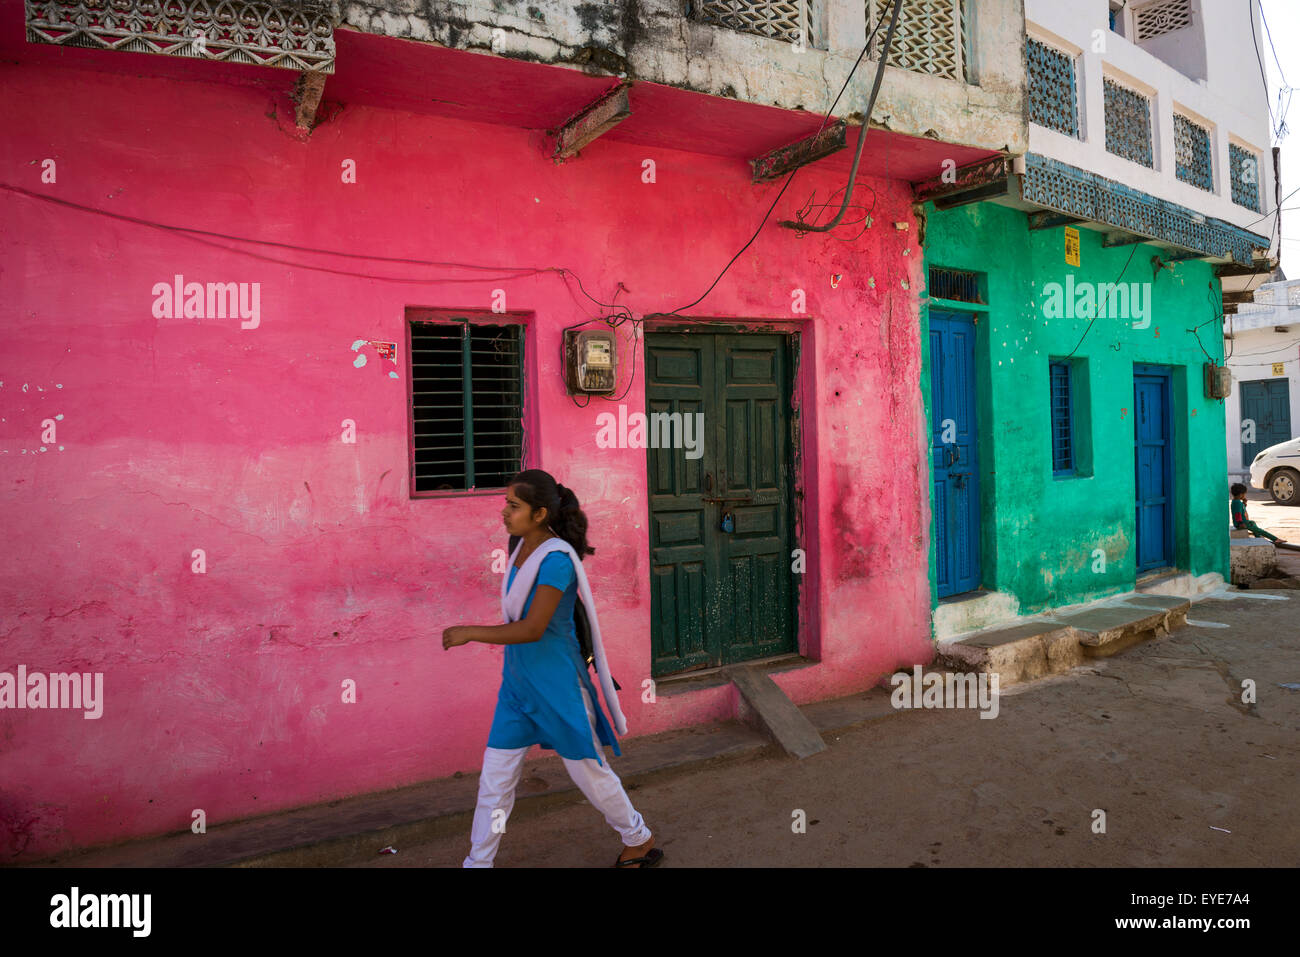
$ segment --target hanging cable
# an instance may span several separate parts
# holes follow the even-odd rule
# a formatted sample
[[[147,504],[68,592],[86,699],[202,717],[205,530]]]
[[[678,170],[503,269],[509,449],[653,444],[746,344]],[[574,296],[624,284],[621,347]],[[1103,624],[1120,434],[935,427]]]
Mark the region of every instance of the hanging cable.
[[[870,125],[870,120],[882,81],[903,0],[894,0],[894,5],[880,60],[859,134],[859,139],[850,171],[844,199],[839,212],[829,223],[818,226],[811,226],[801,221],[780,221],[778,225],[796,229],[801,233],[816,232],[829,232],[839,224],[848,208],[861,158]]]
[[[732,266],[757,238],[768,219],[801,167],[796,167],[790,171],[780,190],[750,238],[723,268],[719,274],[701,296],[689,304],[675,308],[669,312],[652,314],[657,317],[662,316],[679,316],[682,310],[693,308],[705,299],[713,290]],[[870,46],[881,25],[879,21],[869,35],[867,41],[850,71],[839,92],[824,116],[814,138],[821,133]],[[888,52],[887,48],[882,54],[878,77],[883,71]],[[896,8],[901,7],[902,0],[895,0]]]
[[[1134,243],[1125,265],[1112,284],[1107,296],[1105,310],[1109,311],[1111,301],[1120,281],[1127,270],[1137,249],[1142,243]],[[1097,318],[1101,315],[1102,307],[1099,302],[1095,309],[1094,314],[1076,346],[1064,358],[1071,358],[1084,342]]]

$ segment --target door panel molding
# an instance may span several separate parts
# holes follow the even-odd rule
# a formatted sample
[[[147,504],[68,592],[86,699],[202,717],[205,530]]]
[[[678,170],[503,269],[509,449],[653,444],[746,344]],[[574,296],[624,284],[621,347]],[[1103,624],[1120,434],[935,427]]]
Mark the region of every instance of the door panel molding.
[[[796,588],[790,569],[794,535],[792,344],[788,334],[738,332],[712,327],[688,331],[645,331],[647,412],[701,411],[705,414],[703,451],[689,476],[680,449],[648,449],[652,628],[652,673],[655,677],[797,651]],[[730,531],[723,531],[723,516],[730,516]]]

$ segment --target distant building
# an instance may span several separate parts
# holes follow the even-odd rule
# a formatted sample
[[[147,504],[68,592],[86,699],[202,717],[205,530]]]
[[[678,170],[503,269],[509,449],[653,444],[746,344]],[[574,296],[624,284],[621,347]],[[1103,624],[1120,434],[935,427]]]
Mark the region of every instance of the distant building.
[[[1227,457],[1229,473],[1246,482],[1251,461],[1266,448],[1300,435],[1300,280],[1284,280],[1262,284],[1253,292],[1253,301],[1240,304],[1235,314],[1227,316],[1224,325],[1226,362],[1233,376],[1233,390],[1227,401]]]

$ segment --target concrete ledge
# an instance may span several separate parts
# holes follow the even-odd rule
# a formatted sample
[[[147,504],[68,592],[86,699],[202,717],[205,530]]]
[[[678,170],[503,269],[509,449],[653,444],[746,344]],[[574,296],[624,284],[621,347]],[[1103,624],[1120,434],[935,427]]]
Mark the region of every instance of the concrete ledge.
[[[993,630],[942,646],[939,651],[941,662],[954,669],[999,674],[999,686],[1014,684],[1072,668],[1084,662],[1076,635],[1067,627],[1052,618]]]
[[[377,854],[386,844],[401,847],[463,831],[468,849],[469,828],[477,798],[478,774],[466,774],[429,781],[403,789],[364,795],[210,827],[204,836],[183,832],[85,852],[60,855],[35,866],[125,867],[335,866],[360,856]],[[612,760],[614,769],[629,787],[680,771],[771,752],[772,744],[761,734],[735,721],[723,724],[678,730],[639,738],[624,746],[624,756]],[[526,762],[512,816],[536,814],[548,808],[584,800],[557,755]]]
[[[947,667],[1000,674],[1000,684],[1005,686],[1067,671],[1084,663],[1088,657],[1111,654],[1140,641],[1162,635],[1184,625],[1191,602],[1187,598],[1158,594],[1132,594],[1100,604],[1024,623],[990,630],[939,647],[939,658]]]
[[[83,852],[66,854],[30,865],[40,867],[180,867],[337,866],[391,845],[398,848],[459,832],[467,841],[478,788],[478,774],[461,774],[397,790],[370,794],[211,827],[205,836],[184,832]],[[625,749],[624,757],[612,759],[615,770],[629,788],[686,771],[777,752],[767,737],[737,721],[636,738]],[[525,763],[512,820],[583,800],[557,757],[553,755]],[[833,733],[896,714],[888,691],[875,688],[843,698],[813,703],[800,710],[821,734]]]
[[[1252,538],[1230,541],[1230,566],[1231,582],[1235,585],[1248,584],[1258,579],[1267,577],[1276,565],[1276,549],[1272,542],[1265,538]]]
[[[1141,609],[1165,612],[1165,617],[1161,625],[1165,634],[1183,626],[1191,604],[1190,600],[1185,598],[1159,594],[1141,594],[1123,599],[1123,604]]]
[[[1079,633],[1078,640],[1082,646],[1095,648],[1150,631],[1153,636],[1159,629],[1163,629],[1169,613],[1168,609],[1123,605],[1111,605],[1092,608],[1062,616],[1058,619]]]

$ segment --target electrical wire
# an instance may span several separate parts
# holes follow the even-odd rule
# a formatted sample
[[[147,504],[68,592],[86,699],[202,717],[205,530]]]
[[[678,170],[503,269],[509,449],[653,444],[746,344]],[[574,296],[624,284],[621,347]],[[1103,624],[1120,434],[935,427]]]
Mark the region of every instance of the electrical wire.
[[[1111,300],[1121,279],[1127,270],[1137,249],[1142,243],[1134,243],[1125,265],[1112,284],[1107,297],[1105,309],[1109,311]],[[1099,302],[1093,316],[1076,346],[1064,358],[1071,358],[1080,347],[1103,310]]]
[[[678,307],[666,313],[656,313],[655,316],[680,316],[682,310],[693,308],[705,299],[713,290],[732,266],[757,238],[778,203],[801,167],[795,167],[791,171],[751,237],[731,259],[701,296],[689,304]],[[821,133],[866,53],[880,27],[882,19],[870,33],[863,48],[845,80],[839,92],[824,116],[814,138]],[[884,50],[878,72],[883,72],[888,50]],[[864,122],[862,137],[865,137],[866,127],[870,119],[869,114]],[[895,0],[896,4],[901,5],[902,0]]]
[[[1287,83],[1284,70],[1271,35],[1271,31],[1261,0],[1260,13],[1266,36],[1276,64],[1278,69],[1281,85],[1278,91],[1277,99],[1279,122],[1279,138],[1283,138],[1290,132],[1285,122],[1290,110],[1291,100],[1294,89]]]
[[[550,273],[559,274],[567,286],[567,278],[572,275],[584,296],[602,307],[607,305],[588,294],[578,274],[566,267],[497,266],[449,261],[438,261],[335,250],[267,240],[163,223],[52,197],[0,182],[0,188],[17,194],[84,212],[163,231],[203,245],[270,263],[342,276],[388,282],[423,285],[445,283],[477,283],[512,280]],[[232,241],[350,259],[487,272],[493,274],[471,278],[447,276],[420,278],[381,275],[345,269],[340,269],[260,254],[255,251],[214,241],[202,237],[213,237]],[[632,315],[624,306],[617,307],[628,319]]]
[[[1300,337],[1275,348],[1251,352],[1242,352],[1241,357],[1251,356],[1268,355],[1289,350],[1300,344]]]
[[[174,234],[199,244],[280,265],[350,277],[411,284],[456,283],[477,283],[517,279],[549,273],[559,273],[567,288],[569,276],[573,278],[583,296],[598,306],[615,310],[616,320],[600,317],[614,328],[629,320],[636,321],[627,307],[601,301],[590,294],[577,273],[565,267],[510,267],[376,255],[293,244],[163,223],[53,197],[1,182],[0,189],[72,209]],[[218,239],[349,259],[486,272],[493,274],[469,278],[447,277],[418,278],[377,275],[353,270],[339,269],[260,254],[250,250],[211,240]],[[567,327],[565,331],[602,319],[587,319]],[[635,365],[632,378],[620,399],[627,395],[635,376]],[[636,345],[634,341],[634,363],[636,355]]]
[[[1236,369],[1263,368],[1280,364],[1285,365],[1294,362],[1300,361],[1300,359],[1295,357],[1277,362],[1238,363],[1232,368]]]
[[[1268,42],[1279,70],[1279,74],[1285,86],[1286,83],[1285,74],[1274,44],[1262,2],[1261,1],[1260,8],[1261,20],[1263,24]]]
[[[1277,121],[1274,117],[1272,107],[1268,100],[1268,84],[1264,65],[1258,42],[1254,16],[1255,0],[1249,0],[1248,7],[1248,16],[1250,23],[1253,41],[1265,95],[1265,102],[1270,121],[1270,125],[1274,138],[1279,138]],[[1261,20],[1263,15],[1261,1],[1260,6]]]
[[[1275,218],[1269,237],[1271,247],[1276,238],[1280,243],[1280,216]],[[1230,319],[1229,324],[1229,340],[1230,344],[1224,358],[1224,363],[1235,354],[1235,339],[1232,335],[1232,327]],[[1266,273],[1255,272],[1245,288],[1239,292],[1244,296],[1251,291],[1251,287]],[[1199,332],[1197,338],[1199,344]],[[1222,308],[1220,299],[1220,308]]]
[[[839,224],[848,208],[861,158],[870,126],[870,120],[880,88],[902,5],[902,0],[895,0],[890,22],[876,75],[866,109],[852,165],[850,170],[846,192],[840,211],[829,223],[817,226],[810,226],[802,221],[795,222],[783,221],[779,225],[798,229],[801,233],[814,232],[829,232]]]
[[[190,234],[310,253],[398,264],[447,267],[495,272],[522,273],[536,273],[557,270],[557,267],[487,266],[486,265],[385,256],[305,246],[298,244],[267,240],[163,223],[78,203],[0,182],[0,188],[27,197],[122,221],[175,233]],[[467,281],[486,281],[497,278],[514,278],[496,276],[481,280],[462,280]],[[231,247],[217,246],[224,249]]]
[[[1285,195],[1278,205],[1278,207],[1268,213],[1262,215],[1255,220],[1240,228],[1247,229],[1264,220],[1276,215],[1283,208],[1283,204],[1298,192],[1300,192],[1300,186]]]

